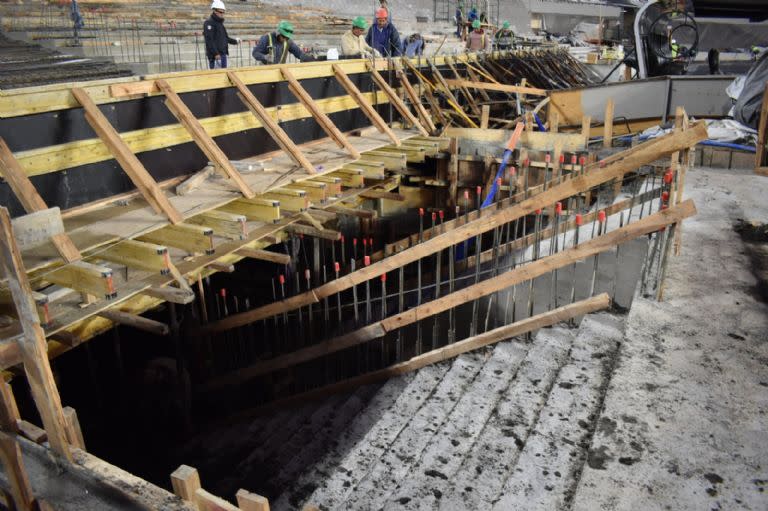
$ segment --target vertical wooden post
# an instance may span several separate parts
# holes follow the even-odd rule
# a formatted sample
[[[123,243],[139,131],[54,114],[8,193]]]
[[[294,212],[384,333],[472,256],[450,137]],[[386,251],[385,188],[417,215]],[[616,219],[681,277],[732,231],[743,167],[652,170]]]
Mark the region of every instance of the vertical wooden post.
[[[553,110],[549,116],[549,131],[552,133],[557,133],[559,129],[559,116],[558,112]]]
[[[584,116],[582,122],[582,137],[583,135],[585,149],[588,149],[590,136],[591,124],[591,116]]]
[[[63,411],[65,420],[65,424],[68,440],[71,445],[85,451],[85,446],[84,439],[77,414],[74,408],[68,406],[63,408]]]
[[[32,297],[32,291],[28,281],[19,250],[15,242],[8,209],[0,207],[0,265],[4,270],[22,329],[24,334],[18,342],[27,379],[31,388],[32,395],[45,427],[52,449],[67,460],[72,461],[72,457],[67,440],[64,417],[60,397],[52,373],[47,353],[47,344]]]
[[[448,175],[449,186],[447,202],[450,207],[455,207],[457,204],[458,180],[458,139],[455,137],[451,137],[449,145],[450,161],[449,160]]]
[[[195,468],[185,465],[181,465],[170,476],[174,493],[188,504],[199,509],[197,502],[196,491],[201,488],[199,473]]]
[[[481,110],[483,111],[481,112],[480,127],[482,129],[488,129],[489,122],[490,106],[491,105],[482,105]]]
[[[270,511],[269,501],[264,497],[247,491],[241,488],[236,494],[238,505],[241,511]]]
[[[608,99],[606,106],[604,120],[603,147],[608,148],[612,147],[613,129],[613,125],[614,109],[615,105],[613,99]]]
[[[20,450],[15,438],[8,433],[17,432],[17,422],[20,418],[17,406],[10,385],[4,380],[0,378],[0,429],[0,457],[11,487],[11,495],[17,510],[32,510],[34,498],[24,465]]]

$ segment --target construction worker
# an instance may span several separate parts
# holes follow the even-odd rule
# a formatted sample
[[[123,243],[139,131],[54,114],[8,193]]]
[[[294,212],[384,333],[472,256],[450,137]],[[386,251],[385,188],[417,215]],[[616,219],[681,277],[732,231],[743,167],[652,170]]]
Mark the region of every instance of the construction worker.
[[[515,47],[515,36],[514,32],[510,28],[510,24],[508,21],[504,21],[500,30],[498,30],[494,36],[495,45],[497,50],[508,50]]]
[[[481,23],[477,18],[472,23],[473,31],[469,33],[466,43],[466,49],[473,52],[484,51],[490,51],[490,38],[485,33],[482,28]]]
[[[353,21],[351,29],[343,34],[341,41],[341,53],[343,57],[350,58],[368,58],[372,56],[378,56],[378,52],[367,44],[363,35],[368,26],[367,22],[363,16],[358,16]]]
[[[264,64],[282,64],[286,62],[287,54],[291,54],[302,62],[314,61],[314,57],[305,53],[292,41],[294,33],[294,27],[292,23],[283,20],[278,23],[276,31],[262,36],[252,51],[252,56],[258,61]]]
[[[462,39],[464,26],[463,24],[464,22],[464,4],[462,0],[459,0],[455,13],[455,19],[457,28],[456,31],[456,36]]]
[[[224,25],[224,17],[226,9],[225,5],[222,0],[213,0],[211,7],[212,12],[210,16],[204,23],[203,28],[203,32],[206,48],[206,55],[208,59],[210,69],[214,69],[218,63],[221,68],[227,68],[228,48],[229,43],[235,45],[239,43],[239,39],[230,38]]]
[[[384,8],[379,8],[375,13],[376,24],[370,27],[365,39],[366,43],[383,56],[397,56],[401,55],[401,45],[399,33],[395,27],[388,19],[388,11]]]
[[[410,58],[419,56],[423,54],[425,43],[420,33],[414,33],[404,39],[402,43],[402,54]]]

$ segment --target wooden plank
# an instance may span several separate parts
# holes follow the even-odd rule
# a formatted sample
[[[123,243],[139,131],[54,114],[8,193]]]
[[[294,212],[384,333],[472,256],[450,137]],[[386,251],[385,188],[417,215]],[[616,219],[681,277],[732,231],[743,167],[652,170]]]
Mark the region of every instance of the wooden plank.
[[[202,252],[206,254],[211,254],[215,252],[214,248],[213,231],[210,227],[186,224],[180,224],[176,225],[170,225],[143,235],[136,239],[152,243],[163,244],[185,250],[191,253]]]
[[[421,134],[425,136],[429,136],[429,133],[400,98],[398,94],[392,89],[384,78],[375,67],[373,64],[369,63],[369,70],[374,81],[377,85],[385,94],[389,100],[405,120],[414,125]]]
[[[32,293],[21,258],[21,254],[14,242],[10,219],[7,209],[0,207],[0,266],[4,270],[24,334],[18,343],[24,364],[24,368],[34,401],[49,437],[52,449],[62,457],[71,461],[72,457],[66,437],[64,419],[60,397],[51,370],[47,354],[47,347],[44,334],[39,322],[32,298]]]
[[[97,315],[105,318],[117,324],[128,326],[155,335],[164,336],[169,335],[170,330],[167,324],[137,315],[124,312],[114,309],[100,311]]]
[[[268,499],[262,496],[247,491],[241,488],[236,494],[238,505],[241,511],[270,511],[270,508]]]
[[[405,200],[405,196],[399,193],[390,192],[379,190],[371,190],[360,194],[360,197],[366,199],[373,199],[371,200],[381,199],[392,200],[401,202]]]
[[[200,488],[195,491],[195,496],[198,507],[202,511],[240,511],[237,507],[225,500],[212,494],[201,488]]]
[[[365,219],[371,219],[376,217],[376,213],[375,210],[361,209],[352,208],[341,206],[332,206],[326,209],[340,215],[348,216],[352,216]]]
[[[188,195],[188,194],[197,189],[209,178],[214,175],[215,170],[214,167],[209,165],[203,169],[193,174],[175,188],[175,193],[180,196]]]
[[[261,195],[262,198],[279,202],[281,211],[298,212],[306,211],[310,206],[309,196],[304,191],[281,188]]]
[[[0,377],[0,427],[3,431],[10,432],[16,432],[18,428],[17,426],[17,422],[20,418],[18,407],[10,384]]]
[[[22,252],[29,250],[49,242],[53,236],[64,234],[64,227],[59,208],[55,207],[40,210],[17,217],[12,220],[12,225],[17,244]]]
[[[39,194],[36,189],[2,137],[0,137],[0,169],[7,183],[28,214],[47,209],[47,205]],[[62,258],[67,262],[79,260],[81,256],[79,251],[67,235],[54,236],[51,240]]]
[[[603,145],[604,148],[608,148],[612,147],[613,129],[614,107],[614,100],[611,98],[609,98],[606,103],[604,118]]]
[[[190,224],[205,226],[212,229],[215,235],[236,240],[247,238],[247,219],[245,215],[235,214],[217,210],[212,210],[190,218],[185,221]]]
[[[445,79],[446,83],[450,86],[455,87],[464,87],[501,92],[527,94],[539,96],[547,96],[547,91],[543,89],[510,85],[479,82],[465,80]]]
[[[482,116],[481,110],[475,101],[474,98],[466,87],[462,85],[458,85],[459,90],[460,90],[466,99],[473,113],[478,116]],[[464,81],[453,64],[448,60],[446,60],[446,63],[453,74],[456,82],[460,83]]]
[[[261,103],[251,92],[234,71],[228,71],[227,75],[233,85],[237,88],[238,94],[242,102],[246,105],[253,115],[259,119],[265,129],[273,139],[288,155],[294,162],[310,174],[317,173],[313,164],[308,160],[299,147],[295,144],[264,107]]]
[[[340,240],[341,233],[338,231],[327,229],[319,229],[310,226],[299,224],[293,224],[286,227],[285,230],[296,234],[301,234],[308,236],[334,241]]]
[[[5,476],[8,480],[10,488],[10,494],[13,501],[14,508],[18,511],[32,511],[36,508],[34,496],[24,464],[21,451],[14,435],[0,431],[0,459],[4,468]]]
[[[617,245],[658,230],[672,223],[676,223],[697,213],[693,202],[689,200],[680,205],[648,216],[643,219],[590,240],[577,246],[517,267],[499,275],[433,300],[382,320],[337,338],[321,342],[272,359],[264,360],[244,370],[239,370],[226,379],[227,384],[240,383],[251,378],[301,363],[384,336],[387,333],[448,310],[459,305],[475,300],[551,272],[613,248]],[[318,298],[322,298],[317,289],[313,292]]]
[[[347,92],[356,102],[359,106],[361,110],[377,129],[388,137],[398,147],[401,143],[399,139],[390,128],[388,124],[362,94],[358,88],[338,64],[333,64],[332,68],[335,74],[337,80]]]
[[[397,76],[402,86],[415,109],[421,122],[422,126],[427,128],[433,133],[437,131],[431,117],[426,110],[421,102],[421,98],[416,92],[409,80],[406,74],[399,65],[396,65],[396,70]]]
[[[423,243],[333,281],[307,293],[301,293],[290,298],[227,317],[222,320],[211,323],[198,331],[202,333],[223,330],[247,324],[253,321],[270,317],[285,310],[290,310],[316,302],[320,299],[359,284],[427,256],[493,228],[521,217],[621,176],[676,150],[691,146],[707,137],[705,125],[700,123],[681,135],[669,134],[643,143],[628,151],[623,159],[619,156],[601,168],[598,164],[588,165],[585,173],[574,177],[570,177],[560,184],[510,207],[495,211],[487,216],[450,230]]]
[[[196,491],[201,488],[201,484],[199,474],[195,468],[185,465],[180,465],[170,476],[172,486],[174,493],[188,504],[198,509],[197,502]]]
[[[582,120],[582,136],[584,143],[584,148],[588,147],[589,143],[590,134],[591,118],[590,116],[584,116]]]
[[[159,272],[164,274],[169,272],[170,259],[167,247],[162,245],[134,240],[128,240],[121,241],[106,248],[98,250],[95,254],[95,258],[110,262],[121,264],[130,268],[154,272]]]
[[[490,109],[490,105],[483,105],[482,108],[481,121],[480,125],[480,129],[488,129],[489,121]]]
[[[163,287],[151,287],[141,292],[142,294],[173,303],[180,304],[188,304],[194,301],[195,297],[194,293],[191,290],[181,289],[169,286],[165,286]]]
[[[195,142],[211,161],[231,179],[237,188],[247,198],[253,198],[255,194],[232,165],[228,158],[211,137],[168,83],[163,79],[155,81],[166,97],[165,104],[190,135]]]
[[[768,144],[768,82],[766,82],[762,99],[762,103],[760,115],[758,123],[758,134],[756,148],[756,156],[755,173],[759,175],[764,175],[768,176],[768,170],[766,167],[766,153],[768,150],[765,145]]]
[[[75,87],[71,90],[73,95],[83,108],[85,112],[85,119],[119,164],[145,199],[157,213],[165,215],[171,223],[176,224],[182,221],[182,216],[170,202],[163,191],[135,155],[130,149],[84,89]]]
[[[117,293],[114,286],[112,270],[106,267],[97,265],[83,261],[77,261],[63,266],[45,274],[45,280],[80,292],[104,298],[110,300],[116,297]]]
[[[280,210],[280,200],[270,200],[262,198],[256,198],[254,199],[239,199],[222,206],[217,209],[220,211],[244,215],[248,220],[272,223],[279,221],[281,217]]]
[[[291,258],[288,254],[283,254],[261,249],[246,248],[245,247],[238,250],[234,253],[240,256],[272,262],[276,264],[286,265],[291,263]]]
[[[345,149],[354,159],[358,159],[360,155],[359,151],[349,143],[345,135],[341,132],[324,112],[319,108],[317,104],[306,91],[288,68],[282,68],[281,71],[288,84],[289,88],[292,93],[304,106],[312,115],[321,127],[328,135],[331,139],[335,141],[339,147]]]

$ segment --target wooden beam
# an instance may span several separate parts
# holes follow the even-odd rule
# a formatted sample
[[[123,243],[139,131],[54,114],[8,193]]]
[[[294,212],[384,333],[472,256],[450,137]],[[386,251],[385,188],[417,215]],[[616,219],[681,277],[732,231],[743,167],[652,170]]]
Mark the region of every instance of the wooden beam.
[[[176,186],[175,191],[177,195],[182,196],[187,195],[198,188],[210,177],[214,174],[215,170],[213,166],[210,165],[193,174],[180,184]]]
[[[384,78],[379,72],[374,65],[369,62],[368,64],[371,75],[374,81],[377,85],[385,94],[389,99],[392,104],[398,111],[404,119],[413,124],[422,135],[427,136],[430,134],[419,121],[411,112],[396,92],[392,89]]]
[[[14,156],[4,139],[0,136],[0,169],[7,183],[28,214],[48,209],[46,204]],[[81,259],[80,252],[66,234],[59,234],[50,239],[63,259],[67,262],[72,262]]]
[[[233,263],[228,263],[215,261],[208,264],[207,267],[211,269],[219,272],[230,273],[235,273],[235,267]]]
[[[281,71],[288,84],[289,89],[292,93],[304,106],[312,115],[323,130],[327,133],[330,138],[336,142],[339,147],[345,149],[354,159],[358,159],[360,155],[359,151],[353,146],[349,142],[346,137],[335,125],[330,119],[319,107],[287,67],[282,67]]]
[[[359,106],[361,110],[377,129],[388,137],[395,145],[399,146],[401,142],[390,128],[388,124],[380,115],[367,99],[363,96],[361,92],[348,76],[338,64],[333,64],[332,68],[335,74],[337,80],[347,92],[356,102]]]
[[[176,224],[182,221],[183,217],[170,202],[163,191],[121,137],[84,89],[76,87],[72,89],[72,94],[84,109],[86,120],[114,157],[151,207],[158,213],[166,216],[171,223]]]
[[[603,145],[604,148],[608,148],[612,147],[613,129],[614,107],[614,100],[611,98],[609,98],[606,103],[604,118]]]
[[[24,334],[18,343],[24,364],[24,368],[34,401],[49,437],[52,449],[61,456],[71,462],[72,457],[66,437],[65,424],[60,397],[53,376],[47,354],[47,346],[44,333],[39,323],[32,299],[32,291],[26,276],[20,253],[14,241],[10,219],[7,209],[0,207],[0,264],[8,281],[16,309]]]
[[[262,496],[247,491],[241,488],[236,494],[238,505],[241,511],[270,511],[270,508],[268,499]]]
[[[196,501],[198,506],[201,511],[240,511],[237,507],[225,500],[212,494],[201,488],[196,490],[195,495]]]
[[[342,206],[332,206],[326,209],[339,215],[359,217],[357,218],[371,219],[376,217],[376,210],[350,208]]]
[[[170,330],[167,324],[137,315],[113,309],[102,311],[96,314],[118,324],[131,327],[154,335],[165,336],[169,334]]]
[[[459,89],[465,97],[473,113],[478,116],[482,116],[481,110],[475,101],[474,98],[465,86],[461,85],[457,85]],[[454,82],[460,83],[464,81],[453,64],[446,58],[446,63],[454,75],[455,79]]]
[[[188,251],[189,253],[202,252],[209,255],[214,253],[213,231],[210,227],[186,224],[180,224],[176,225],[172,225],[144,234],[136,239],[152,243],[162,244]]]
[[[301,150],[291,139],[267,111],[261,103],[251,92],[234,71],[228,71],[227,76],[232,83],[236,88],[241,101],[246,105],[251,112],[262,124],[264,128],[278,145],[282,148],[294,162],[305,170],[308,174],[315,174],[316,170],[314,166],[306,157]]]
[[[374,200],[379,199],[384,199],[398,201],[404,201],[406,197],[401,194],[397,193],[384,191],[380,190],[370,190],[359,195],[361,198]]]
[[[481,129],[488,129],[489,125],[489,123],[490,105],[483,105],[482,110],[480,126]]]
[[[253,199],[238,199],[218,208],[218,210],[231,213],[244,215],[250,220],[272,223],[278,222],[281,218],[280,209],[280,200],[271,200],[263,198],[255,198]]]
[[[464,87],[501,92],[527,94],[539,96],[547,96],[547,91],[543,89],[510,85],[488,83],[464,80],[446,79],[445,81],[449,86],[458,87]]]
[[[289,255],[269,251],[260,249],[242,248],[235,252],[236,255],[271,262],[278,264],[285,265],[290,264],[291,260]]]
[[[535,261],[519,266],[500,275],[456,291],[342,336],[263,361],[234,373],[231,378],[224,380],[227,384],[238,383],[254,377],[298,364],[381,337],[387,333],[448,310],[459,305],[484,297],[512,286],[535,278],[610,249],[617,245],[658,230],[672,223],[676,223],[696,213],[693,201],[687,201],[679,206],[659,212],[581,244]]]
[[[186,220],[187,223],[211,228],[215,235],[235,240],[241,240],[247,238],[247,219],[245,215],[230,213],[218,210],[212,210],[207,212],[197,215]]]
[[[584,147],[587,148],[589,147],[589,143],[591,126],[591,116],[584,116],[582,119],[582,131],[581,131],[584,142]]]
[[[15,436],[0,430],[0,459],[4,468],[5,475],[8,480],[10,488],[10,493],[13,503],[13,508],[19,511],[32,511],[36,508],[34,496],[24,464],[20,447],[17,442]]]
[[[119,242],[104,249],[98,250],[95,254],[96,258],[114,263],[121,264],[130,268],[154,272],[158,272],[165,274],[169,272],[169,268],[170,260],[167,247],[161,245],[128,239]]]
[[[113,274],[111,269],[106,267],[97,265],[83,261],[77,261],[63,266],[49,272],[44,275],[45,280],[79,292],[109,299],[114,299],[117,295],[113,280]]]
[[[247,198],[253,198],[255,194],[230,162],[228,158],[215,142],[172,88],[165,80],[161,79],[155,81],[158,87],[166,96],[165,104],[180,123],[188,132],[198,146],[206,155],[210,161],[215,162],[216,166],[224,172],[233,182],[239,191]]]
[[[274,200],[279,202],[281,210],[292,212],[297,212],[306,211],[310,205],[309,197],[304,190],[294,190],[286,188],[280,188],[263,194],[262,193],[261,197],[268,200]]]
[[[180,304],[187,304],[193,302],[195,298],[194,291],[168,286],[164,286],[162,287],[151,287],[143,291],[142,294],[173,303]]]
[[[336,241],[340,239],[341,233],[338,231],[327,229],[319,229],[309,226],[295,223],[286,227],[285,230],[296,234],[301,234],[308,236],[329,240]]]
[[[399,65],[396,65],[396,74],[401,84],[417,113],[422,125],[426,127],[433,133],[437,131],[436,127],[433,122],[431,117],[421,102],[421,98],[416,92],[409,80],[406,74]]]
[[[368,384],[386,380],[421,368],[453,358],[461,354],[546,327],[607,308],[610,304],[610,299],[606,293],[569,304],[478,335],[423,354],[385,368],[325,386],[272,403],[259,409],[260,411],[317,398]]]
[[[384,273],[432,254],[449,246],[462,242],[497,226],[517,219],[584,191],[621,176],[676,150],[694,145],[707,136],[705,127],[701,122],[680,135],[670,134],[645,142],[623,153],[626,157],[622,159],[618,157],[601,168],[596,164],[588,165],[585,173],[567,179],[543,192],[510,207],[495,211],[474,221],[447,231],[412,248],[391,256],[384,260],[335,280],[306,293],[299,294],[285,300],[266,305],[213,322],[198,331],[199,333],[218,331],[245,325],[253,321],[270,317],[285,310],[290,310],[316,302],[325,297],[377,277]]]
[[[196,491],[201,488],[201,484],[199,474],[195,468],[185,465],[180,465],[170,476],[174,494],[184,500],[187,504],[199,509],[197,503]]]

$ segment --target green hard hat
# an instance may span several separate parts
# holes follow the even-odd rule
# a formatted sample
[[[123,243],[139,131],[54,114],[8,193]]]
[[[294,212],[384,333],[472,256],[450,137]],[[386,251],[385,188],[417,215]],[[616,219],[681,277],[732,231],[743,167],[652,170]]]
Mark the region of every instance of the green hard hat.
[[[294,28],[293,24],[288,21],[283,20],[278,23],[277,29],[278,33],[289,39],[293,38]]]
[[[504,21],[502,27],[505,30],[510,28],[510,23],[508,21]]]
[[[472,23],[472,28],[475,29],[481,28],[481,22],[478,20],[474,20]]]
[[[353,21],[352,26],[356,28],[365,29],[367,28],[367,23],[364,17],[362,16],[357,16]]]

